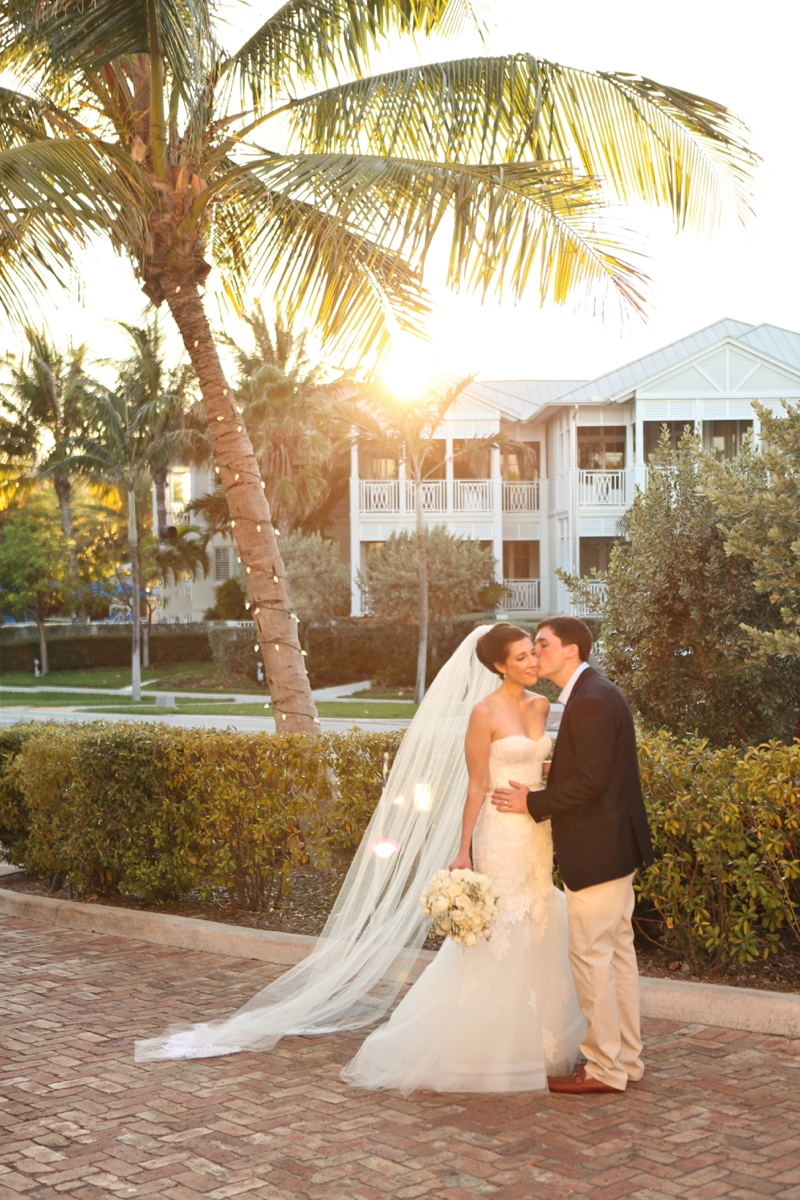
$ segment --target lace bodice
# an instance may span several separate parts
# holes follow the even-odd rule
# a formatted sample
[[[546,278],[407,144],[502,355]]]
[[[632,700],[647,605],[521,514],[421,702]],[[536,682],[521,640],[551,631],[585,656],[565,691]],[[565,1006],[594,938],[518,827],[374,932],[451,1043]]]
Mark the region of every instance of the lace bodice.
[[[476,870],[490,877],[501,900],[501,908],[492,935],[492,951],[501,958],[508,944],[505,927],[527,919],[533,936],[540,936],[545,926],[553,888],[552,880],[553,854],[550,821],[537,823],[527,814],[502,813],[491,804],[491,795],[494,788],[507,786],[511,780],[534,789],[541,786],[542,766],[553,744],[547,733],[535,740],[519,734],[502,738],[491,743],[489,762],[489,789],[473,835],[473,851]]]
[[[506,787],[511,779],[526,784],[532,789],[540,786],[542,778],[542,765],[549,755],[552,744],[550,735],[546,733],[536,740],[523,735],[508,736],[493,741],[490,748],[489,763],[489,785],[491,790],[497,787]]]

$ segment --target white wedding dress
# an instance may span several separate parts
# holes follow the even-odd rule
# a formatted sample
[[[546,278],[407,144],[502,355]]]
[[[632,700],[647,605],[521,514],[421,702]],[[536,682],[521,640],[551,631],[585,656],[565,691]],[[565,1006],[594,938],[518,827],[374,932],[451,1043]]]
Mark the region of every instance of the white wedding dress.
[[[396,1008],[389,1021],[372,1032],[341,1076],[354,1087],[398,1089],[407,1093],[420,1088],[443,1092],[531,1092],[547,1090],[547,1077],[572,1071],[586,1027],[578,1006],[568,959],[566,906],[563,894],[552,885],[553,853],[550,822],[535,823],[528,815],[502,814],[490,803],[491,790],[515,780],[534,788],[541,786],[542,766],[552,743],[547,733],[537,741],[518,735],[498,739],[491,744],[489,765],[490,787],[473,834],[474,869],[490,877],[501,902],[490,936],[467,950],[448,940]]]

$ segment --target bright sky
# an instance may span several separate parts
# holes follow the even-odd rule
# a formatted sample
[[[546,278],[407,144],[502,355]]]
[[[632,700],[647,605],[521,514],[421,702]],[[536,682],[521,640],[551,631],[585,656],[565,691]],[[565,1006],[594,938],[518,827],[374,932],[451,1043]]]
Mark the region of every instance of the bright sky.
[[[438,307],[430,327],[433,345],[404,342],[388,368],[397,377],[445,370],[487,378],[591,378],[725,316],[800,329],[800,251],[796,223],[800,181],[800,156],[797,152],[796,50],[800,33],[800,10],[793,0],[674,0],[667,6],[637,0],[572,0],[568,6],[521,0],[491,0],[492,17],[498,23],[488,47],[492,53],[527,51],[575,67],[635,72],[718,100],[739,114],[751,129],[754,148],[764,160],[757,178],[756,213],[746,228],[732,225],[710,241],[690,233],[674,234],[666,215],[638,209],[629,212],[627,221],[640,235],[652,284],[647,318],[623,321],[610,305],[605,318],[576,315],[570,307],[542,309],[532,291],[521,305],[488,303],[447,292],[435,261],[427,281]],[[80,295],[56,297],[57,309],[49,318],[54,334],[88,342],[98,357],[118,352],[122,346],[108,319],[136,320],[143,300],[126,264],[107,251],[88,257],[82,265]],[[420,48],[426,61],[481,54],[480,42],[472,35]],[[243,37],[263,17],[264,5],[255,2],[246,22],[239,19]],[[401,45],[380,66],[414,61],[413,51]],[[19,335],[4,329],[0,348],[14,349]]]

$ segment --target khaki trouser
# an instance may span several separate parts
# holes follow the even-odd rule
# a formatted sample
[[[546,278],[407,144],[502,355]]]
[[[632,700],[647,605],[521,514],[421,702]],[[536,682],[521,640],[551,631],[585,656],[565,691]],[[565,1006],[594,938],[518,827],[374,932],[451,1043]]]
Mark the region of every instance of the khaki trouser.
[[[589,1028],[580,1048],[586,1059],[586,1074],[615,1088],[624,1090],[628,1082],[639,1080],[644,1073],[639,1010],[639,982],[631,919],[635,905],[631,875],[573,892],[565,888],[569,927],[569,956],[579,1004]]]

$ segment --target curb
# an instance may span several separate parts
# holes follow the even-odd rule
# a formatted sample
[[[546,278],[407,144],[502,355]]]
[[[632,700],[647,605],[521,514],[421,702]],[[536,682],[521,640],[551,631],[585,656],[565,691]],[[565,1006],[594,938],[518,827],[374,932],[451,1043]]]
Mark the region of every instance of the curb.
[[[289,966],[298,963],[310,953],[317,939],[311,936],[247,928],[199,919],[35,896],[0,888],[0,913],[70,929],[130,938],[153,944]],[[641,1013],[645,1017],[800,1039],[800,995],[721,985],[640,976]],[[416,980],[435,955],[433,951],[400,954],[391,969],[392,975],[401,968],[409,981]]]
[[[0,888],[0,915],[13,916],[76,930],[129,938],[159,945],[238,958],[246,958],[287,966],[295,965],[310,953],[318,939],[312,936],[249,928],[201,919],[63,900]],[[433,951],[421,951],[417,954],[403,952],[391,966],[392,976],[401,969],[412,982],[435,955]]]

